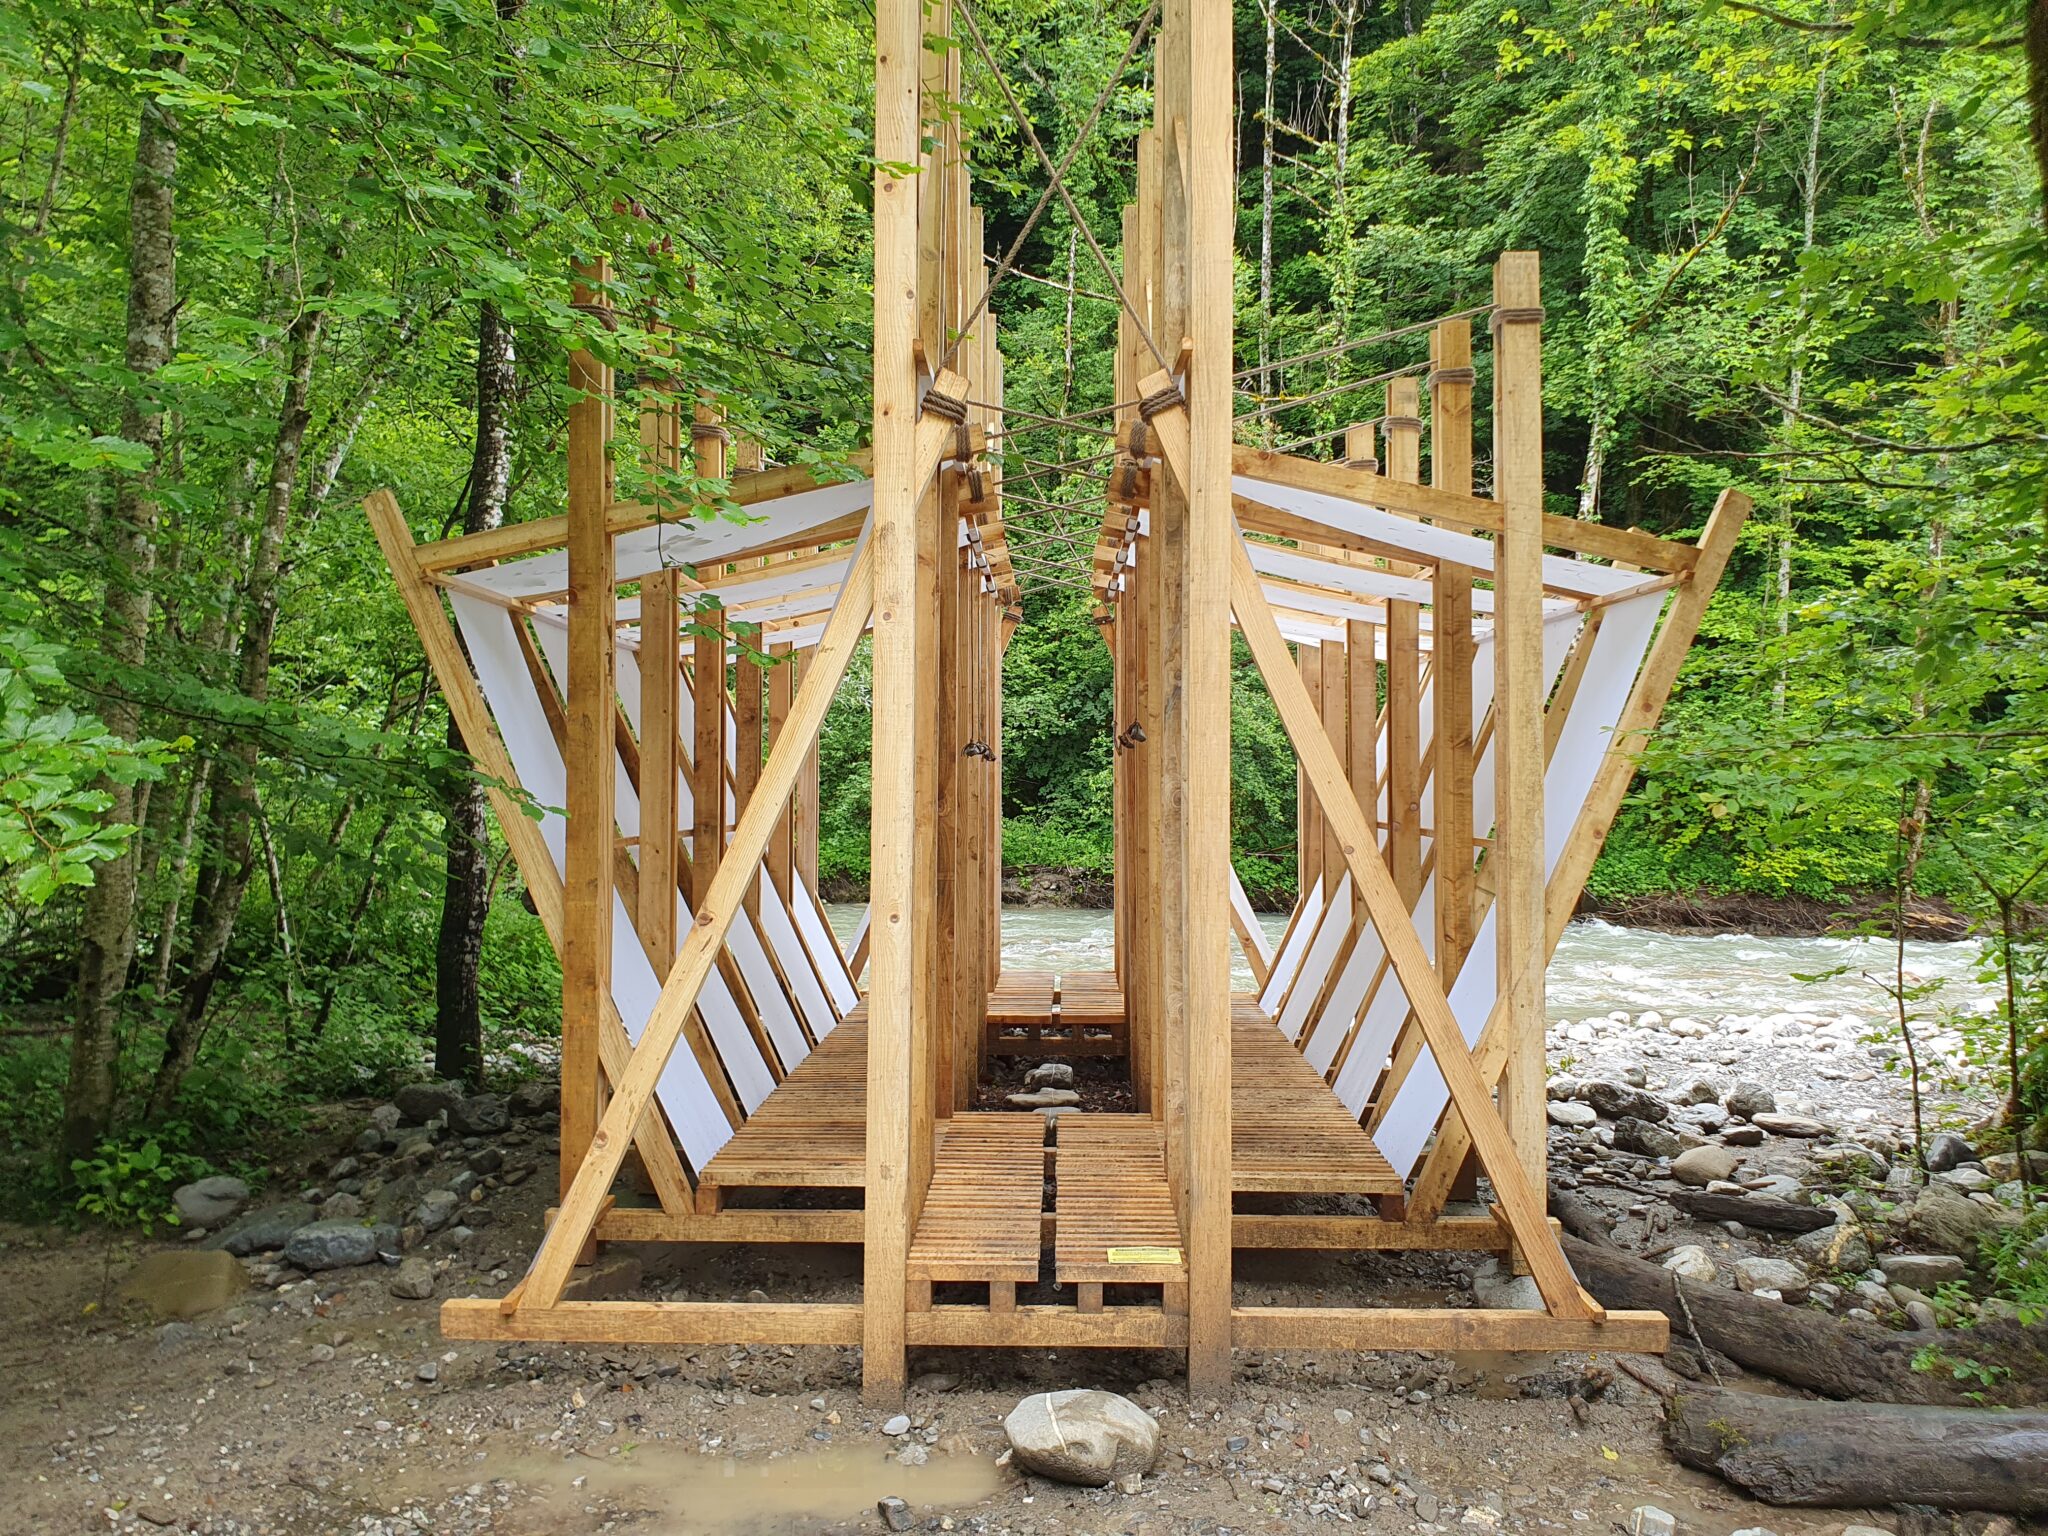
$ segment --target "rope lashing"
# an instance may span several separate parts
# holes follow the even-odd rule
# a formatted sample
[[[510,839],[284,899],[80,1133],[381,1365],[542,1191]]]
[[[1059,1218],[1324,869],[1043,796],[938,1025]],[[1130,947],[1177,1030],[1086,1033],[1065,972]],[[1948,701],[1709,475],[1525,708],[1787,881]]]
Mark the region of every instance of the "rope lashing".
[[[1397,430],[1420,432],[1423,424],[1421,418],[1416,416],[1390,416],[1381,417],[1381,424],[1384,431],[1390,433]]]
[[[965,420],[956,422],[955,431],[954,457],[962,463],[968,463],[975,459],[977,455],[974,430]]]
[[[722,423],[692,421],[690,435],[693,442],[716,440],[726,444],[731,442],[731,432]]]
[[[1148,457],[1151,428],[1150,430],[1149,414],[1131,425],[1129,436],[1128,452],[1133,461]]]
[[[1141,397],[1137,403],[1142,420],[1148,423],[1163,411],[1184,408],[1185,400],[1180,385],[1170,383],[1160,389]]]
[[[617,332],[619,323],[618,314],[609,304],[591,301],[572,302],[569,307],[574,311],[598,319],[607,331]]]
[[[1476,381],[1476,369],[1470,366],[1435,369],[1427,374],[1424,381],[1425,387],[1433,389],[1439,385],[1473,385]]]
[[[1127,503],[1137,496],[1141,467],[1135,459],[1126,459],[1118,467],[1119,471],[1114,485],[1115,493]]]
[[[1518,308],[1497,308],[1492,311],[1489,321],[1490,328],[1496,335],[1504,324],[1540,324],[1545,316],[1545,309],[1541,305]]]
[[[1356,459],[1348,459],[1344,461],[1345,467],[1371,474],[1378,474],[1380,469],[1380,463],[1376,456]]]
[[[982,470],[978,462],[968,464],[966,472],[969,495],[972,502],[978,504],[984,500],[986,495],[986,484]]]
[[[965,399],[947,394],[935,388],[929,388],[924,397],[924,409],[928,412],[955,423],[965,425],[968,407]]]

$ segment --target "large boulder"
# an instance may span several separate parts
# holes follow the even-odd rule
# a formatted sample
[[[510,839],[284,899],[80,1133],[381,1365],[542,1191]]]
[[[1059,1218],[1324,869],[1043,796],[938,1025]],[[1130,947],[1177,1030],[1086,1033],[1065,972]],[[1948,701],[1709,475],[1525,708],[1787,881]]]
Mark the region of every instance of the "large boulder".
[[[306,1201],[290,1201],[245,1214],[230,1226],[207,1239],[203,1246],[210,1250],[220,1250],[237,1257],[284,1248],[291,1233],[315,1219],[315,1208]]]
[[[1067,1390],[1033,1395],[1021,1401],[1004,1422],[1005,1430],[1017,1461],[1029,1470],[1058,1481],[1085,1486],[1100,1486],[1148,1471],[1156,1460],[1160,1433],[1152,1417],[1136,1404],[1117,1394],[1090,1390]]]
[[[1664,1101],[1645,1091],[1622,1084],[1603,1080],[1589,1080],[1580,1085],[1579,1095],[1601,1114],[1613,1119],[1633,1118],[1646,1121],[1661,1121],[1669,1116],[1669,1108]]]
[[[1729,1113],[1743,1119],[1753,1119],[1758,1113],[1770,1113],[1776,1110],[1776,1096],[1766,1087],[1751,1081],[1740,1081],[1728,1093],[1723,1103]]]
[[[242,1180],[228,1176],[213,1176],[180,1186],[173,1193],[173,1203],[180,1221],[185,1226],[212,1229],[228,1223],[250,1198],[250,1187]]]
[[[1889,1280],[1925,1292],[1931,1292],[1943,1284],[1967,1279],[1969,1265],[1959,1256],[1943,1253],[1939,1254],[1887,1254],[1882,1260],[1882,1266]]]
[[[286,1261],[301,1270],[312,1272],[363,1265],[399,1252],[399,1235],[396,1228],[388,1225],[368,1226],[356,1221],[324,1220],[310,1223],[293,1232],[284,1247]]]
[[[1615,1149],[1651,1158],[1677,1157],[1683,1149],[1683,1144],[1677,1134],[1663,1126],[1638,1117],[1628,1116],[1618,1121],[1613,1134]]]
[[[1926,1169],[1932,1173],[1948,1172],[1966,1163],[1976,1161],[1978,1154],[1964,1137],[1954,1132],[1944,1131],[1936,1134],[1928,1144],[1925,1160]]]
[[[459,1134],[481,1136],[500,1134],[509,1128],[511,1115],[505,1100],[499,1096],[484,1094],[460,1099],[449,1111],[449,1126]]]
[[[1709,1145],[1684,1150],[1673,1160],[1671,1172],[1681,1183],[1703,1188],[1712,1183],[1731,1179],[1740,1162],[1740,1155],[1735,1149],[1724,1146]]]
[[[1906,1237],[1924,1249],[1976,1259],[1982,1240],[2002,1225],[1998,1209],[1972,1199],[1967,1193],[1944,1181],[1934,1180],[1921,1190],[1909,1208],[1893,1212],[1893,1219],[1901,1223]]]
[[[1712,1256],[1704,1246],[1696,1244],[1684,1244],[1672,1250],[1664,1259],[1662,1267],[1680,1277],[1702,1284],[1712,1284],[1718,1280],[1718,1268]]]
[[[1552,1124],[1569,1129],[1583,1129],[1591,1127],[1597,1122],[1598,1116],[1593,1107],[1585,1103],[1568,1100],[1552,1100],[1547,1105],[1547,1116]]]
[[[449,1082],[429,1082],[403,1085],[393,1096],[393,1101],[407,1123],[424,1124],[439,1115],[451,1113],[463,1101],[464,1093],[461,1084]]]
[[[1749,1256],[1735,1261],[1734,1274],[1738,1287],[1748,1293],[1774,1292],[1786,1302],[1795,1302],[1804,1299],[1810,1284],[1808,1273],[1800,1264],[1789,1260],[1763,1256]]]
[[[226,1252],[185,1248],[150,1252],[123,1278],[116,1292],[120,1299],[138,1302],[157,1316],[176,1319],[197,1316],[226,1304],[244,1289],[248,1279],[239,1261]]]

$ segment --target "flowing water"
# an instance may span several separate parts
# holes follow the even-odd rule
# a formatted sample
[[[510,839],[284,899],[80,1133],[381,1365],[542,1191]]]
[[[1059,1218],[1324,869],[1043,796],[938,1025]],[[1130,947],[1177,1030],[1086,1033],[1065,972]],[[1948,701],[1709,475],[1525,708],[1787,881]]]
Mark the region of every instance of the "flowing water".
[[[1889,941],[1836,937],[1762,937],[1741,934],[1687,935],[1623,928],[1592,918],[1569,926],[1548,971],[1549,1012],[1554,1019],[1577,1019],[1620,1010],[1691,1014],[1711,1018],[1732,1014],[1880,1012],[1886,1004],[1875,980],[1890,980],[1895,959]],[[1006,967],[1059,972],[1113,968],[1113,916],[1107,909],[1010,906],[1003,909],[1003,954]],[[1981,952],[1975,943],[1908,942],[1906,964],[1911,977],[1943,982],[1936,1001],[1951,1008],[1980,1004],[1992,994],[1978,976]],[[829,908],[834,927],[845,938],[858,925],[862,907],[836,903]],[[1258,919],[1276,949],[1288,920],[1284,913],[1263,913]],[[1232,942],[1233,979],[1238,988],[1251,989],[1251,971]]]

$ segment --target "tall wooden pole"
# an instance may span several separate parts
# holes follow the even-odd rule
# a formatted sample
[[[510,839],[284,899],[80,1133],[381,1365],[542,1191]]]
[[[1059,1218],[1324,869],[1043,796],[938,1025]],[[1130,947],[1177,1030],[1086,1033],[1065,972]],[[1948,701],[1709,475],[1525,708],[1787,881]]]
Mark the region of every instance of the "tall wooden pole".
[[[563,995],[559,1175],[565,1195],[588,1150],[599,1121],[600,1024],[610,1008],[616,824],[615,663],[616,596],[612,542],[608,524],[612,490],[607,449],[611,423],[611,371],[594,353],[578,350],[569,357],[568,484],[568,663],[565,773],[567,814],[562,942]],[[580,306],[609,306],[601,290],[610,276],[604,262],[578,266],[571,300]]]
[[[1544,1058],[1545,997],[1544,682],[1542,651],[1542,496],[1541,307],[1538,259],[1534,252],[1506,252],[1495,271],[1495,494],[1502,507],[1503,527],[1495,547],[1494,645],[1496,654],[1494,745],[1496,816],[1491,858],[1496,896],[1497,967],[1511,1047],[1501,1082],[1502,1108],[1510,1136],[1536,1190],[1544,1188],[1546,1149]]]
[[[1439,563],[1432,577],[1434,747],[1433,807],[1437,968],[1446,987],[1455,979],[1474,937],[1473,799],[1472,600],[1473,571],[1466,567]],[[1431,485],[1469,495],[1472,488],[1471,409],[1473,378],[1469,320],[1442,321],[1431,333]]]
[[[920,835],[916,783],[917,738],[930,723],[918,719],[921,606],[915,461],[917,378],[912,347],[918,300],[917,180],[891,171],[919,159],[919,72],[923,30],[920,0],[877,0],[874,219],[873,539],[876,557],[873,663],[871,919],[862,1313],[863,1391],[870,1402],[898,1402],[904,1391],[906,1264],[913,1212],[911,1092],[913,1088],[914,1018],[926,1012],[913,999],[931,980],[919,971],[919,928],[932,920],[929,894],[913,888]]]

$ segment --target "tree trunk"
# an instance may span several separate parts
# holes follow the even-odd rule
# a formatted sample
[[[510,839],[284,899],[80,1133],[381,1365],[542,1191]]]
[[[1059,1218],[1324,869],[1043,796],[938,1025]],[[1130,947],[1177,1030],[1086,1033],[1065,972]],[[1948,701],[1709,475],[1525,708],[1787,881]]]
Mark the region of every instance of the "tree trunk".
[[[1665,1439],[1675,1458],[1686,1465],[1716,1474],[1770,1504],[1859,1508],[1898,1504],[1928,1505],[1939,1509],[2030,1514],[2048,1511],[2048,1414],[1858,1402],[1837,1404],[1710,1390],[1675,1393],[1667,1407]]]
[[[205,855],[192,920],[192,943],[184,964],[178,1006],[167,1029],[163,1053],[148,1097],[147,1114],[152,1121],[166,1116],[197,1053],[207,1006],[223,971],[229,944],[255,865],[256,777],[260,751],[254,735],[245,735],[220,756],[211,797]],[[253,547],[243,601],[245,621],[238,653],[238,687],[244,698],[259,704],[267,701],[287,538],[309,426],[312,379],[324,331],[325,304],[304,304],[289,326],[286,381],[274,436],[264,513]],[[341,241],[328,254],[329,272],[314,294],[319,301],[331,294]]]
[[[1956,1405],[1979,1400],[2031,1406],[2048,1400],[2048,1337],[2014,1323],[1987,1324],[1973,1329],[1900,1332],[1707,1285],[1680,1283],[1673,1273],[1603,1242],[1568,1235],[1561,1240],[1580,1282],[1609,1308],[1660,1310],[1672,1319],[1674,1342],[1693,1339],[1748,1368],[1835,1398]],[[1995,1383],[1960,1378],[1941,1361],[1970,1361],[2007,1370]],[[1571,1229],[1576,1220],[1560,1207],[1558,1217]]]
[[[436,949],[435,1063],[438,1075],[478,1085],[483,1077],[483,1048],[479,986],[481,955],[490,902],[488,834],[483,790],[471,779],[452,780],[444,804],[445,878]],[[511,462],[510,414],[517,384],[515,340],[511,325],[491,302],[479,306],[475,438],[463,526],[465,532],[480,532],[501,525],[510,488]],[[502,229],[519,182],[516,168],[508,166],[492,179],[485,195],[490,216]],[[499,69],[494,83],[501,112],[509,103],[514,83],[509,69]],[[516,20],[524,0],[496,0],[500,23]],[[466,750],[452,718],[447,731],[451,749]]]
[[[177,303],[175,205],[179,123],[151,91],[141,104],[129,205],[130,245],[125,361],[132,378],[122,415],[122,436],[148,449],[148,467],[117,479],[101,629],[103,654],[119,666],[138,667],[147,660],[158,521],[158,462],[163,450],[165,417],[154,378],[172,357]],[[117,1023],[136,947],[136,901],[141,848],[132,840],[120,855],[99,865],[82,917],[78,997],[58,1149],[61,1166],[92,1151],[111,1126],[116,1096]],[[130,740],[140,735],[140,708],[118,687],[103,714],[110,733]],[[108,824],[134,824],[138,798],[134,785],[108,782]],[[149,61],[152,71],[178,71],[184,60],[174,35],[168,33]]]

